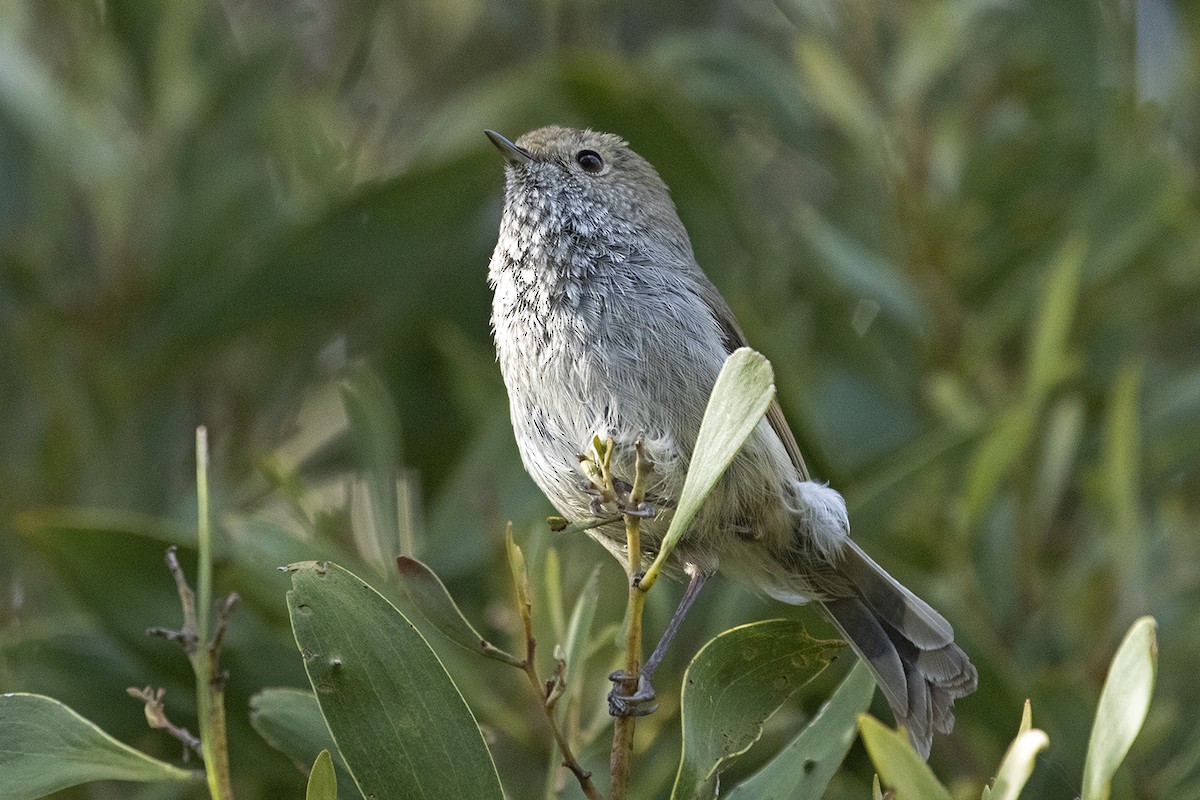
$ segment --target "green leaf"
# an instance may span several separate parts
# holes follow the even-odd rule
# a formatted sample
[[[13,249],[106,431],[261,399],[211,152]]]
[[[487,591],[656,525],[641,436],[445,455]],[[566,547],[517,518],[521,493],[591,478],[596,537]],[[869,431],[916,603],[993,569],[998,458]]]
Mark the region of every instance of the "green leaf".
[[[1037,754],[1049,746],[1049,738],[1043,731],[1035,729],[1022,730],[1010,746],[1003,759],[992,787],[986,796],[987,800],[1016,800],[1033,771]]]
[[[41,695],[18,693],[0,695],[0,796],[8,800],[32,800],[71,786],[97,780],[148,781],[195,781],[200,777],[195,773],[152,758],[117,740],[61,702]]]
[[[599,598],[599,578],[601,565],[597,563],[590,574],[573,607],[567,626],[565,639],[563,644],[567,666],[568,693],[573,696],[580,697],[582,686],[579,677],[582,673],[582,669]]]
[[[1032,722],[1031,701],[1027,698],[1024,704],[1018,731],[1018,736],[1023,734],[1032,730]]]
[[[1156,621],[1148,616],[1139,619],[1131,626],[1112,661],[1099,702],[1089,744],[1083,775],[1081,800],[1107,800],[1110,794],[1113,775],[1128,752],[1146,717],[1155,680],[1157,661]]]
[[[49,509],[26,513],[18,518],[18,527],[32,545],[51,562],[63,583],[84,610],[129,649],[154,659],[162,654],[162,642],[145,636],[146,625],[172,623],[179,614],[178,593],[163,561],[167,545],[179,546],[178,556],[186,574],[195,575],[196,534],[166,520],[118,511],[86,508],[82,509]],[[191,676],[191,669],[181,659],[164,666],[179,676]],[[130,608],[147,609],[149,613],[165,615],[160,619],[116,611]],[[113,581],[111,575],[140,575],[146,579]]]
[[[532,631],[532,595],[525,556],[520,546],[516,544],[512,531],[511,521],[506,528],[506,546],[507,558],[514,584],[518,611],[523,623],[523,630],[528,633]]]
[[[333,740],[316,697],[312,691],[292,688],[269,688],[259,692],[250,699],[250,720],[253,727],[268,744],[286,755],[301,772],[305,771],[321,751],[326,750],[333,754],[334,767],[340,778],[337,783],[340,800],[360,800],[360,795]]]
[[[779,800],[820,800],[857,735],[857,715],[865,711],[875,692],[875,680],[865,662],[860,659],[833,695],[806,727],[775,757],[753,775],[732,789],[727,796],[728,800],[759,800],[764,797]]]
[[[445,797],[498,798],[503,797],[495,767],[475,720],[435,653],[414,626],[386,599],[356,576],[337,565],[303,562],[290,566],[293,588],[287,596],[294,634],[325,720],[356,785],[365,797]]]
[[[455,643],[468,650],[518,667],[522,665],[522,660],[493,645],[484,638],[465,617],[438,576],[427,566],[418,560],[405,556],[400,556],[395,560],[401,577],[401,585],[413,606],[442,634]]]
[[[883,783],[894,791],[896,800],[951,800],[950,794],[935,777],[927,764],[912,747],[905,733],[890,728],[868,714],[861,714],[858,719],[864,745]]]
[[[337,782],[332,759],[328,750],[322,750],[317,757],[310,772],[306,793],[306,800],[337,800]]]
[[[805,37],[799,41],[797,49],[798,63],[805,78],[811,99],[847,136],[858,144],[865,155],[882,156],[886,151],[880,144],[886,131],[874,102],[863,84],[826,43],[813,37]]]
[[[1109,546],[1113,565],[1118,577],[1119,591],[1126,597],[1129,607],[1138,608],[1147,606],[1146,587],[1152,584],[1147,567],[1147,544],[1141,519],[1142,488],[1145,484],[1140,458],[1144,445],[1139,421],[1142,413],[1139,395],[1142,378],[1142,365],[1132,360],[1117,371],[1111,393],[1109,417],[1104,439],[1104,460],[1101,472],[1105,480],[1110,514],[1108,522],[1111,532]]]
[[[881,311],[913,332],[921,332],[929,322],[930,314],[920,295],[897,267],[828,222],[813,208],[803,210],[797,219],[800,232],[820,257],[816,262],[830,282],[846,294],[857,299],[868,298],[877,302]]]
[[[745,752],[761,736],[763,724],[788,697],[822,671],[844,643],[811,639],[800,622],[789,620],[771,620],[733,628],[708,641],[686,669],[681,700],[683,739],[681,759],[672,795],[673,800],[715,796],[721,771],[735,758]]]
[[[1040,404],[1042,400],[1066,373],[1068,365],[1068,343],[1079,299],[1080,279],[1087,247],[1082,237],[1075,235],[1068,239],[1050,268],[1050,274],[1034,324],[1028,357],[1026,390],[1031,405]]]
[[[750,348],[738,348],[727,358],[716,381],[702,420],[695,448],[677,507],[654,564],[647,573],[647,577],[657,573],[680,538],[686,531],[705,500],[746,440],[764,416],[775,394],[773,369],[766,358]],[[650,587],[643,578],[643,586]]]

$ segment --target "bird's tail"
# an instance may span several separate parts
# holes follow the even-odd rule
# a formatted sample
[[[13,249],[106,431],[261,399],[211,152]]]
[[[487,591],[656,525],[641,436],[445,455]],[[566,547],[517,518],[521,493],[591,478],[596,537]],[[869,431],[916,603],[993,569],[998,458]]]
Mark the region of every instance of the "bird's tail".
[[[963,651],[953,641],[953,629],[946,619],[887,573],[849,539],[845,540],[840,556],[839,570],[858,590],[858,596],[822,601],[822,607],[856,652],[868,663],[897,720],[907,731],[914,748],[927,759],[934,731],[948,733],[954,726],[953,701],[970,693],[977,687],[977,671]]]

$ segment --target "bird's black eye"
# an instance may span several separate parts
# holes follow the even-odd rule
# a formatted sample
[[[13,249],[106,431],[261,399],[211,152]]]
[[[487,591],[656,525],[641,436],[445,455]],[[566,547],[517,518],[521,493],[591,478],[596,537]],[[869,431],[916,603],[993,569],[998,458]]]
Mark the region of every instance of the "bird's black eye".
[[[575,155],[575,160],[584,171],[591,174],[596,174],[602,171],[604,167],[604,162],[601,156],[593,150],[581,150]]]

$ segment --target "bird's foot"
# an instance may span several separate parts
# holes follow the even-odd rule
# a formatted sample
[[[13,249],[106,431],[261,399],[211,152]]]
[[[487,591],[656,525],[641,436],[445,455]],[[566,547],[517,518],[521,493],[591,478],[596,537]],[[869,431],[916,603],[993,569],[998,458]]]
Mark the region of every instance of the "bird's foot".
[[[589,480],[582,480],[577,487],[589,498],[589,510],[593,517],[600,518],[609,514],[605,507],[610,503],[615,506],[616,512],[622,515],[643,518],[653,518],[657,512],[653,505],[645,501],[633,503],[631,498],[632,486],[615,475],[612,479],[613,487],[613,494],[606,497],[606,493]]]
[[[632,694],[625,694],[621,691],[623,683],[629,679],[623,670],[617,670],[609,675],[609,679],[614,683],[614,688],[608,693],[609,711],[610,715],[616,717],[644,716],[652,713],[659,707],[655,701],[656,695],[648,675],[639,672],[637,676],[637,688]]]

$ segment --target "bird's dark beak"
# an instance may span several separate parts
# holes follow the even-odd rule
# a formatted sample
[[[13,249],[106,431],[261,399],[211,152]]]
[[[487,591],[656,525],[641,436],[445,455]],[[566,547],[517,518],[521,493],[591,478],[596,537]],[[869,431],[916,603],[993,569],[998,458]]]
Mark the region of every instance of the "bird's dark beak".
[[[528,150],[518,146],[502,135],[492,130],[484,130],[485,134],[510,165],[516,166],[530,163],[534,158]]]

